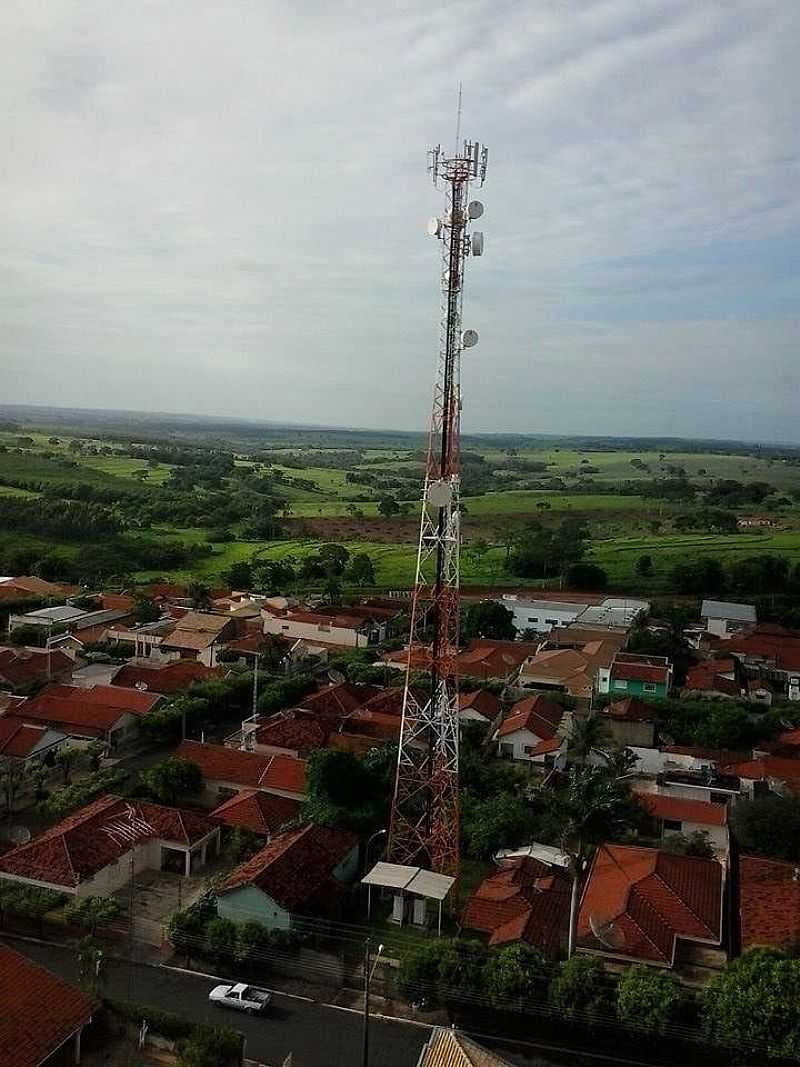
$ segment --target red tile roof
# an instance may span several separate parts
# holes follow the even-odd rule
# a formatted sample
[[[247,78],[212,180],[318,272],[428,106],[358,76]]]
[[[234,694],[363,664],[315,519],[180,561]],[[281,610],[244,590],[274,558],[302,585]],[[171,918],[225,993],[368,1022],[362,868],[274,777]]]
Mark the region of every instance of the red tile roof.
[[[490,935],[488,944],[497,945],[522,940],[538,947],[551,956],[557,956],[567,933],[571,882],[564,869],[550,866],[530,856],[506,860],[499,869],[484,880],[467,900],[461,916],[461,926],[466,929]]]
[[[755,781],[768,780],[775,780],[784,782],[793,792],[800,792],[800,759],[785,758],[771,755],[730,764],[722,768],[723,773],[736,776],[742,779]]]
[[[64,888],[74,888],[129,853],[130,845],[120,838],[116,839],[105,832],[105,828],[128,818],[131,811],[138,822],[146,823],[152,828],[152,837],[178,844],[190,845],[203,838],[215,828],[205,816],[183,810],[136,800],[132,801],[108,794],[79,810],[26,844],[19,846],[0,857],[0,871]]]
[[[480,689],[472,692],[459,692],[459,711],[474,710],[492,723],[500,711],[500,702],[497,696],[488,690]]]
[[[737,637],[725,642],[726,651],[738,653],[748,657],[773,661],[779,670],[800,670],[800,633],[783,629],[777,626],[761,624],[747,636]]]
[[[302,797],[305,793],[305,761],[284,755],[275,755],[245,751],[220,745],[207,744],[186,739],[177,749],[175,755],[198,765],[207,780],[233,783],[240,786],[290,793]]]
[[[282,826],[296,818],[301,808],[300,802],[292,799],[278,796],[256,789],[244,789],[220,805],[210,813],[209,818],[232,827],[248,829],[258,834],[270,835],[280,830]]]
[[[0,718],[0,755],[20,759],[26,759],[42,741],[50,729],[47,725],[27,724],[21,716],[5,715]]]
[[[43,649],[26,647],[22,648],[0,647],[0,683],[15,688],[20,688],[34,682],[46,680],[50,676],[58,676],[72,673],[76,663],[69,655],[57,649],[52,649],[49,653]]]
[[[636,959],[669,966],[673,965],[677,939],[720,945],[721,939],[723,869],[715,860],[670,854],[647,848],[605,844],[596,850],[582,897],[578,920],[577,943],[581,947],[613,956]]]
[[[192,683],[223,677],[224,671],[220,668],[210,668],[197,661],[191,660],[180,660],[157,668],[138,667],[132,664],[126,664],[114,675],[113,686],[140,690],[165,695],[171,695],[187,689]]]
[[[542,740],[549,740],[555,737],[564,715],[564,707],[542,694],[538,694],[518,701],[513,706],[497,731],[496,736],[503,737],[520,730],[527,730]]]
[[[324,747],[329,731],[313,715],[299,711],[280,711],[260,724],[255,732],[255,742],[258,746],[289,750],[301,757],[306,757],[312,750]]]
[[[728,674],[735,674],[736,662],[733,658],[703,660],[690,668],[687,673],[685,687],[690,690],[707,691],[711,690],[738,695],[738,687],[735,678],[721,677]]]
[[[345,682],[328,686],[299,700],[296,706],[309,711],[313,711],[319,715],[339,716],[351,713],[380,691],[377,687],[366,685],[359,685]]]
[[[161,698],[158,694],[149,694],[111,686],[99,685],[89,688],[52,684],[45,687],[37,696],[26,702],[23,716],[30,721],[49,723],[70,732],[101,736],[109,729],[126,713],[142,716],[153,708]]]
[[[615,721],[632,722],[652,722],[655,718],[654,708],[645,701],[635,697],[629,697],[610,704],[600,710],[600,714]]]
[[[328,885],[333,871],[359,843],[357,835],[344,831],[308,824],[303,827],[283,833],[275,837],[261,850],[231,873],[218,890],[221,896],[244,885],[254,885],[287,911],[305,907],[317,893]]]
[[[772,945],[783,948],[800,941],[800,868],[794,864],[753,856],[741,855],[739,863],[741,946],[745,950],[756,945]]]
[[[81,991],[6,945],[0,944],[0,1002],[4,1006],[0,1016],[0,1062],[7,1067],[39,1067],[90,1019],[94,1008],[92,1001]]]
[[[638,801],[650,815],[661,820],[674,820],[712,826],[723,826],[727,824],[727,807],[723,805],[660,794],[648,793],[635,794]]]
[[[645,682],[659,684],[667,684],[669,679],[669,669],[665,666],[658,666],[649,664],[637,663],[615,660],[612,666],[611,674],[614,679]]]

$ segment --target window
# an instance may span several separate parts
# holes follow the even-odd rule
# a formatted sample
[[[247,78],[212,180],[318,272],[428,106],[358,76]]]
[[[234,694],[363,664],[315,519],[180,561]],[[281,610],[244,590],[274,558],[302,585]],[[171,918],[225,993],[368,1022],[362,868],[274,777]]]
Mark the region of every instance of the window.
[[[682,824],[681,820],[665,819],[663,821],[663,829],[665,830],[681,832],[682,828]]]
[[[533,623],[538,623],[538,617],[528,617],[528,622]]]
[[[554,626],[558,626],[558,620],[556,619],[547,619],[546,617],[545,622],[548,625]]]
[[[627,681],[614,679],[613,684],[613,688],[619,690],[627,690]]]
[[[643,691],[647,693],[654,693],[658,690],[656,684],[652,683],[643,683]]]

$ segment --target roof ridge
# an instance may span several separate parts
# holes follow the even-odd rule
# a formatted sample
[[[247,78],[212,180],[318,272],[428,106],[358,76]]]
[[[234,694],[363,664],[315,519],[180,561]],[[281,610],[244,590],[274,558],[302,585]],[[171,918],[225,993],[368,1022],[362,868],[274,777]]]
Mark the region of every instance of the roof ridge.
[[[654,871],[651,876],[657,879],[671,895],[676,900],[707,930],[711,929],[708,924],[683,897],[679,896],[675,889],[670,885],[658,871],[658,864],[661,854],[659,854]],[[653,903],[652,906],[666,924],[667,922]],[[673,857],[671,858],[690,859],[701,859],[704,857]],[[717,861],[709,860],[705,862],[715,862]]]

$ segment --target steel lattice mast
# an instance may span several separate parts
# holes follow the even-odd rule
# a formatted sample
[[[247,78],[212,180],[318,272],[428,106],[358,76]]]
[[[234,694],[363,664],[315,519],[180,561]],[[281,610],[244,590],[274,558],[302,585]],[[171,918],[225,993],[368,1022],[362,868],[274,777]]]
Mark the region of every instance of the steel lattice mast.
[[[483,254],[483,234],[468,232],[469,223],[483,214],[482,204],[468,201],[469,182],[485,180],[488,150],[477,142],[464,141],[462,149],[447,157],[439,146],[429,153],[429,168],[435,185],[444,184],[446,201],[445,218],[431,220],[428,232],[442,242],[440,344],[424,481],[415,585],[412,597],[409,654],[406,669],[401,734],[387,853],[391,862],[416,865],[457,877],[459,861],[458,747],[459,735],[457,664],[459,629],[459,569],[460,523],[459,513],[460,379],[461,350],[477,343],[477,333],[461,327],[465,257]],[[428,649],[430,664],[430,694],[422,694],[410,684],[419,653]]]

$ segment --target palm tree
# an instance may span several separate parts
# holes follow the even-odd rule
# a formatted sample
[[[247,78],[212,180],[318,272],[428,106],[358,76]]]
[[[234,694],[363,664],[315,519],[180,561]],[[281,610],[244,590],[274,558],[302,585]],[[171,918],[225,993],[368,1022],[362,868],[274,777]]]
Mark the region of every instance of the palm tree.
[[[567,755],[570,760],[583,766],[587,761],[592,751],[602,750],[607,741],[606,729],[603,721],[598,715],[590,713],[588,717],[580,719],[573,717],[570,731],[567,741]]]
[[[559,846],[563,854],[569,858],[569,870],[572,882],[568,942],[568,956],[573,956],[578,914],[578,901],[581,879],[593,848],[629,826],[632,820],[627,787],[604,767],[581,766],[571,768],[565,788],[546,794],[546,802],[553,817],[560,824]]]

